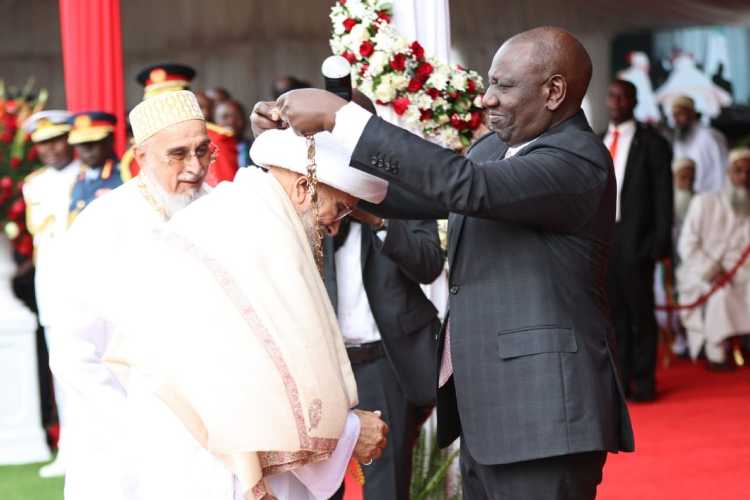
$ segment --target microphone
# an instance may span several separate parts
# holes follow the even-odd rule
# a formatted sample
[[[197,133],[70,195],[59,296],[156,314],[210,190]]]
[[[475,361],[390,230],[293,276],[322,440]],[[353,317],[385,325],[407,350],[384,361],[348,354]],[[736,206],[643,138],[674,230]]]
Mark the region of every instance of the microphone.
[[[325,90],[333,93],[350,102],[352,98],[351,65],[343,56],[333,55],[325,59],[321,67],[321,71],[323,75],[325,83]]]

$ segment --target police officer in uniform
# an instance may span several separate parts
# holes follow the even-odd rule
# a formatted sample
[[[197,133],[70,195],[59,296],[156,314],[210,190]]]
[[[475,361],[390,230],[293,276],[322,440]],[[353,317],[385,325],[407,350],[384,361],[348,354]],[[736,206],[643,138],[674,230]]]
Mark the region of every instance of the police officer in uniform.
[[[73,116],[70,121],[72,128],[69,134],[68,142],[75,147],[82,165],[73,189],[69,211],[69,224],[93,200],[122,184],[119,163],[114,148],[114,130],[116,123],[116,117],[108,113],[95,111],[78,113]]]
[[[168,63],[149,66],[140,71],[135,80],[144,87],[144,100],[161,93],[189,89],[196,74],[194,69],[185,65]],[[222,181],[232,181],[238,168],[237,151],[237,142],[232,130],[217,125],[207,120],[211,117],[206,116],[206,124],[208,135],[212,142],[218,149],[217,157],[210,167],[205,182],[212,186]],[[133,154],[132,146],[124,154],[122,160],[122,170],[123,180],[126,181],[138,174],[139,168]]]
[[[67,227],[71,192],[80,168],[80,162],[74,159],[74,149],[68,142],[68,134],[71,128],[69,112],[61,110],[49,110],[34,114],[25,122],[24,127],[35,146],[43,166],[25,178],[23,188],[24,201],[27,207],[26,220],[27,228],[33,237],[35,272],[34,282],[39,321],[44,330],[47,349],[52,350],[55,345],[52,333],[54,321],[52,294],[52,286],[59,286],[54,277],[53,267],[59,257],[59,244]],[[42,467],[38,473],[43,477],[55,477],[65,475],[65,458],[64,445],[66,437],[64,402],[61,392],[55,382],[55,396],[60,432],[58,443],[58,453],[55,461]],[[46,360],[43,370],[47,371]]]

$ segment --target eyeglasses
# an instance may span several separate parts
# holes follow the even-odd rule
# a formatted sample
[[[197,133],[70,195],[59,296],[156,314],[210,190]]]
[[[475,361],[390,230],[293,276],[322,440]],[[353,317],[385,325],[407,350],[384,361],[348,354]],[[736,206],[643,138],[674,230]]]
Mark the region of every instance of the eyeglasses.
[[[169,165],[174,167],[183,165],[187,162],[190,162],[194,158],[198,160],[200,164],[212,163],[219,151],[219,148],[213,143],[209,143],[197,147],[194,151],[190,151],[186,148],[179,148],[170,152],[166,156],[166,160]]]
[[[344,208],[339,210],[339,212],[333,222],[337,222],[340,221],[349,215],[353,212],[353,209],[347,205],[343,203],[342,204]]]

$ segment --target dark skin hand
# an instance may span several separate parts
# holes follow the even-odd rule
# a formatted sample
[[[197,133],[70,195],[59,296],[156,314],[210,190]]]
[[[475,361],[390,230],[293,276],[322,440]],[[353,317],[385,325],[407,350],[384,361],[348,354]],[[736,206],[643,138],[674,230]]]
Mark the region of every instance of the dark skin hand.
[[[503,141],[512,146],[522,144],[577,113],[591,78],[592,64],[587,52],[578,40],[569,33],[559,28],[543,27],[524,32],[511,38],[500,47],[493,59],[489,74],[489,84],[482,102],[487,111],[489,126]],[[331,131],[335,124],[335,113],[347,102],[340,97],[320,89],[302,89],[285,93],[274,103],[258,103],[255,107],[251,119],[253,131],[256,135],[267,129],[284,127],[279,121],[287,122],[299,135],[309,135],[322,131]]]

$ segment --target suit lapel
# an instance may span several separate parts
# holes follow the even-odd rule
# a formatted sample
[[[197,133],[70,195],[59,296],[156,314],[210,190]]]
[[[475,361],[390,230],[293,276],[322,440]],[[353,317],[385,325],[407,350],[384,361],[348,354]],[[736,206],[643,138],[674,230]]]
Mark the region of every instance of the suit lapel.
[[[362,270],[364,273],[366,263],[370,253],[372,243],[371,240],[371,236],[369,232],[364,224],[360,224],[360,228],[361,248],[361,264]]]
[[[448,254],[449,269],[453,268],[453,263],[457,254],[461,236],[465,222],[467,216],[451,213],[449,217]],[[484,159],[476,159],[479,161],[496,161],[502,159],[507,152],[508,146],[503,143],[503,147],[500,148],[496,154]]]

